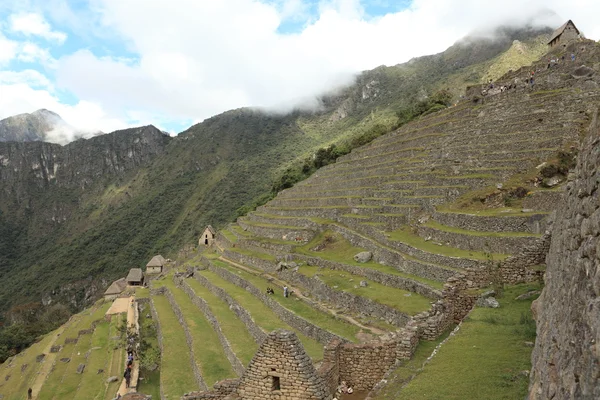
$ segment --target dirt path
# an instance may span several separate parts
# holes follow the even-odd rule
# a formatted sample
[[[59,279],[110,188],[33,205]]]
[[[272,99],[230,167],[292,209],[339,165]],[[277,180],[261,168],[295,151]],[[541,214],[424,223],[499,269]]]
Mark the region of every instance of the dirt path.
[[[126,308],[121,312],[127,312],[127,326],[128,328],[133,325],[136,332],[139,332],[138,311],[137,307],[137,303],[134,297],[129,297],[125,306]],[[139,376],[139,364],[138,360],[134,359],[132,366],[130,385],[127,389],[125,379],[122,380],[118,393],[122,396],[128,393],[135,393]],[[126,366],[127,360],[127,356],[124,361]],[[122,307],[121,303],[119,307]],[[121,299],[117,299],[116,301]]]
[[[364,325],[347,315],[340,315],[325,305],[318,303],[318,306],[321,310],[343,319],[355,325],[376,335],[382,335],[387,333],[387,332],[371,326]],[[300,298],[314,303],[314,301],[303,294],[298,288],[291,286],[286,282],[282,281],[276,277],[265,272],[260,274],[270,278],[281,286],[288,286],[294,293],[294,295]],[[242,269],[249,273],[256,275],[256,271],[234,261],[228,259],[220,255],[219,260],[223,261]]]
[[[106,315],[117,314],[128,312],[128,308],[131,302],[132,297],[129,297],[125,298],[119,298],[115,299],[113,303],[109,309],[107,310]]]
[[[51,353],[50,351],[52,346],[54,346],[56,342],[61,335],[69,324],[64,324],[55,331],[55,340],[50,343],[44,348],[43,353],[47,355],[44,359],[35,379],[31,387],[32,389],[32,396],[34,400],[37,399],[40,391],[49,374],[51,371],[58,353]]]

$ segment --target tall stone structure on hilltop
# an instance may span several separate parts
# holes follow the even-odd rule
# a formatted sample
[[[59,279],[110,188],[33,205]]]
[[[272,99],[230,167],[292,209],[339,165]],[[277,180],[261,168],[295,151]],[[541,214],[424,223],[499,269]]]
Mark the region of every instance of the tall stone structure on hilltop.
[[[242,399],[255,400],[331,400],[332,396],[328,392],[324,381],[318,374],[295,333],[282,330],[276,330],[268,335],[251,361],[238,386],[237,393]]]
[[[529,400],[554,399],[600,399],[600,186],[600,122],[596,112],[590,130],[582,144],[577,166],[573,177],[567,186],[566,204],[558,209],[550,250],[547,259],[546,285],[540,297],[532,306],[537,325],[537,338],[532,357],[532,367]]]

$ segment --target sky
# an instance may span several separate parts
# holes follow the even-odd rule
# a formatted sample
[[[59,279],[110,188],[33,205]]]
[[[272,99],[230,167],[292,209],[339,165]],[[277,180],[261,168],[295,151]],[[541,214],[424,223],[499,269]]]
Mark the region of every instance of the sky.
[[[570,18],[589,39],[600,40],[600,25],[596,20],[600,12],[600,1],[596,0],[370,0],[0,0],[0,119],[45,108],[58,113],[70,124],[81,130],[110,132],[128,127],[152,124],[172,134],[181,132],[193,124],[230,109],[253,106],[284,112],[294,107],[314,105],[318,94],[349,83],[358,72],[382,65],[394,65],[418,56],[441,52],[471,31],[491,28],[501,23],[520,24],[545,7],[560,15],[556,20],[538,22],[556,27]]]

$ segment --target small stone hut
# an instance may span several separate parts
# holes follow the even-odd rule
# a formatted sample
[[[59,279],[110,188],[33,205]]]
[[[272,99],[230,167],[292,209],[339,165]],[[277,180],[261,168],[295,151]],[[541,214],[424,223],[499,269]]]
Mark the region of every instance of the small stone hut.
[[[143,285],[144,276],[141,268],[131,268],[126,278],[127,285],[134,286],[139,286]]]
[[[560,27],[554,31],[548,43],[549,48],[552,49],[556,48],[560,46],[564,47],[571,42],[579,39],[581,34],[577,27],[573,24],[572,20],[568,20],[567,22]]]
[[[241,379],[236,393],[243,399],[260,400],[281,400],[285,399],[304,400],[332,400],[331,396],[322,377],[318,374],[295,333],[283,330],[276,330],[268,335],[253,358]]]
[[[107,289],[104,293],[104,298],[107,300],[113,300],[119,296],[126,288],[127,286],[127,282],[125,278],[120,278],[112,283]]]
[[[162,272],[165,265],[166,261],[162,255],[156,255],[147,263],[146,268],[146,274],[159,274]]]
[[[199,240],[199,245],[203,244],[207,246],[211,246],[215,238],[216,234],[216,230],[210,225],[208,225],[205,229]]]

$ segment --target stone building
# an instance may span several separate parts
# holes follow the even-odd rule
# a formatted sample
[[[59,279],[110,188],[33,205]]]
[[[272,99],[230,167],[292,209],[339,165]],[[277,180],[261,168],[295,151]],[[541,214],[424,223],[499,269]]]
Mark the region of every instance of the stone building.
[[[567,44],[580,38],[580,32],[571,20],[569,20],[560,27],[554,31],[547,45],[552,49],[556,48],[559,46],[566,47]]]
[[[126,288],[127,287],[127,283],[125,278],[120,278],[112,283],[107,289],[104,293],[104,298],[107,300],[113,300],[119,296]]]
[[[146,268],[146,274],[159,274],[162,272],[165,265],[166,261],[162,255],[156,255],[147,263]]]
[[[208,225],[205,229],[199,240],[199,245],[203,244],[207,246],[211,246],[216,236],[216,230],[210,225]]]
[[[139,286],[143,285],[143,279],[144,281],[143,273],[141,268],[132,268],[125,279],[127,283],[127,285],[134,286]]]
[[[278,400],[290,399],[299,400],[330,400],[332,397],[322,377],[318,374],[295,333],[283,330],[276,330],[268,335],[253,358],[241,379],[236,393],[243,399]]]

